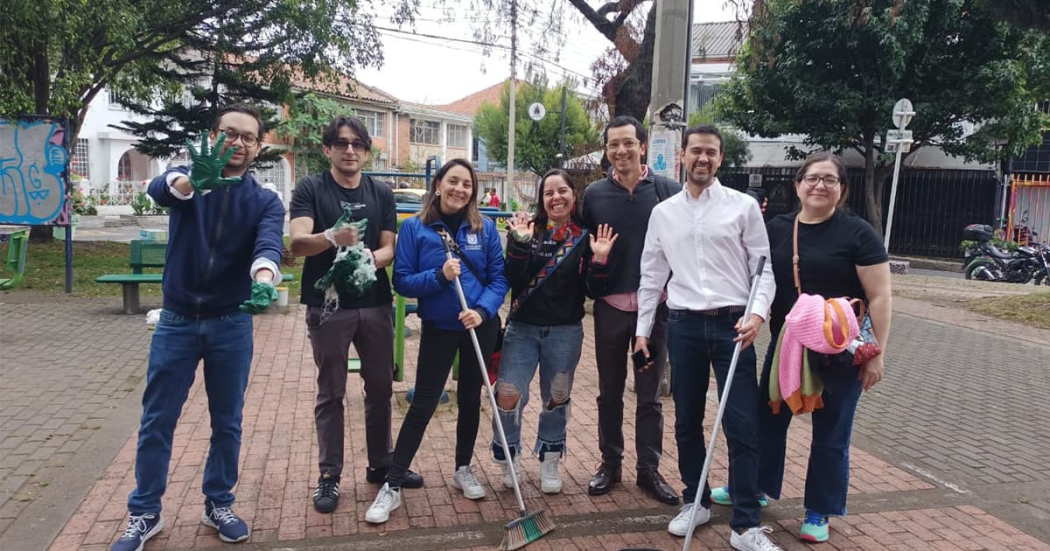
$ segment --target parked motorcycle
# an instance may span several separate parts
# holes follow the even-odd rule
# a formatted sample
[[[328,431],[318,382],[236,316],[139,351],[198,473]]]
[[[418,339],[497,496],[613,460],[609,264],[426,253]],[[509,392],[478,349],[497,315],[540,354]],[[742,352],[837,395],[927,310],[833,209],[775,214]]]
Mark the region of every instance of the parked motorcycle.
[[[1039,266],[1037,266],[1034,274],[1033,275],[1035,285],[1050,285],[1050,247],[1046,244],[1039,244],[1037,247],[1037,256],[1041,262]]]
[[[966,279],[1007,282],[1025,284],[1036,278],[1041,282],[1045,280],[1050,284],[1050,268],[1046,264],[1050,260],[1043,251],[1032,246],[1022,246],[1012,252],[1004,252],[991,243],[993,231],[990,225],[970,224],[964,230],[964,238],[978,243],[965,252],[964,267],[964,275]]]

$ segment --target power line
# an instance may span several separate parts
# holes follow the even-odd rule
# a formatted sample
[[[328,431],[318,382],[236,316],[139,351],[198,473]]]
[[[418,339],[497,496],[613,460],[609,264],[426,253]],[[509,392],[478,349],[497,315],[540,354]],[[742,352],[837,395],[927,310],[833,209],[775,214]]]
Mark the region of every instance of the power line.
[[[510,52],[511,47],[496,43],[489,43],[473,40],[434,35],[423,33],[411,32],[385,27],[375,26],[376,30],[404,35],[421,37],[445,41],[468,44],[490,48],[495,48]],[[558,63],[531,53],[525,52],[523,54],[536,60],[558,68],[567,73],[570,73],[581,78],[590,80],[592,77],[568,68]]]

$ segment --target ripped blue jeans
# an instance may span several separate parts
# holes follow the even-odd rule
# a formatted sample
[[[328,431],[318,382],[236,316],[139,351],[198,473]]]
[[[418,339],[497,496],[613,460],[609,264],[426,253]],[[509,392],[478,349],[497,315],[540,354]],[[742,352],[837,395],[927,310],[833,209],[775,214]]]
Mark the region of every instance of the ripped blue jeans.
[[[499,417],[502,422],[511,454],[516,457],[521,451],[521,414],[529,400],[529,388],[538,366],[540,373],[540,392],[543,403],[540,411],[537,437],[534,451],[542,461],[546,452],[565,453],[566,426],[569,415],[571,390],[575,371],[581,355],[583,336],[582,324],[542,326],[510,321],[507,326],[502,347],[501,362],[496,388],[497,399],[505,399],[512,394],[520,395],[516,408],[506,410],[499,408]],[[492,447],[494,458],[499,461],[506,460],[494,421]]]

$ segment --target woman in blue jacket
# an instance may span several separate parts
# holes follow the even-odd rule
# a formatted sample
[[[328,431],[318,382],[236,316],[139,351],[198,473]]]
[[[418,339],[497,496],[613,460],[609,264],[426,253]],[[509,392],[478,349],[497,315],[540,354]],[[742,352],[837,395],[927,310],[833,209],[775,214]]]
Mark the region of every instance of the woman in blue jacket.
[[[364,517],[368,523],[387,522],[390,512],[401,506],[401,484],[437,406],[457,351],[460,357],[457,397],[458,410],[455,470],[452,482],[468,499],[483,499],[486,493],[470,467],[479,425],[482,378],[468,329],[476,330],[484,358],[492,355],[499,328],[498,312],[508,290],[501,242],[494,223],[479,213],[477,180],[470,162],[455,158],[442,166],[435,175],[431,191],[418,215],[404,221],[399,232],[393,274],[394,289],[402,296],[418,298],[418,315],[423,320],[415,385],[415,395],[399,433],[386,483]],[[459,248],[453,259],[447,259],[439,232],[447,232],[454,236]],[[469,309],[463,312],[453,281],[459,276]]]

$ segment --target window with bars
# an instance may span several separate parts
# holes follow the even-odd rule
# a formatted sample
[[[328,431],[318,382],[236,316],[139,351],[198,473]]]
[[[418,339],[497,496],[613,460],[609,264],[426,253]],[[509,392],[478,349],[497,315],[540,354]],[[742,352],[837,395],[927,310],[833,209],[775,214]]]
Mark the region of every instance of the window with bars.
[[[440,122],[411,119],[410,124],[410,143],[433,145],[440,145]]]
[[[463,148],[467,148],[468,142],[468,127],[464,125],[448,125],[447,130],[447,147]]]
[[[70,168],[71,173],[78,175],[83,179],[90,180],[90,169],[89,146],[88,139],[82,138],[78,138]]]
[[[355,114],[364,124],[369,133],[372,138],[381,138],[383,135],[383,128],[385,120],[384,113],[371,111],[357,110]]]

